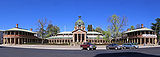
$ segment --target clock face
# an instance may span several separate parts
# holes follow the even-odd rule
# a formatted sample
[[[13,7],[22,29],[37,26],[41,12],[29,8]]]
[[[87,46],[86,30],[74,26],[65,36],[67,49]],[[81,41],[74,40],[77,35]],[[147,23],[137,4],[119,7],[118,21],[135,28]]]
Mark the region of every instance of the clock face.
[[[78,25],[81,25],[81,22],[78,22]]]

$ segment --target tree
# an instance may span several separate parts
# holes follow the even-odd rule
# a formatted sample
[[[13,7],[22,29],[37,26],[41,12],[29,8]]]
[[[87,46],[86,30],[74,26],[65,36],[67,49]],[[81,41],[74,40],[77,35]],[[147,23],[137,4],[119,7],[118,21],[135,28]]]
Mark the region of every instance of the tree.
[[[52,24],[48,24],[47,28],[46,29],[46,38],[54,35],[58,35],[56,34],[60,32],[60,30],[58,26],[53,26]]]
[[[111,25],[107,27],[111,30],[110,31],[112,38],[122,37],[121,36],[121,31],[125,28],[123,27],[127,26],[127,21],[126,17],[120,18],[120,17],[116,15],[113,15],[108,18],[109,22]]]
[[[103,34],[104,35],[103,39],[107,41],[109,41],[111,37],[111,31],[109,27],[107,30],[108,31],[103,31],[102,35]]]
[[[95,31],[101,33],[103,33],[103,31],[100,27],[96,27]]]
[[[136,30],[137,29],[141,28],[140,24],[137,24],[136,26]]]
[[[155,19],[156,21],[156,23],[152,23],[152,24],[151,28],[155,31],[157,36],[158,42],[159,44],[160,35],[159,37],[160,31],[160,18]]]
[[[93,27],[91,26],[93,25],[88,25],[87,30],[90,31],[94,31]]]
[[[129,29],[134,30],[135,29],[134,26],[130,26],[132,27]]]
[[[42,42],[41,43],[43,44],[46,36],[46,32],[45,28],[48,22],[46,18],[42,19],[44,18],[38,20],[38,29],[37,27],[38,31],[37,33],[40,35],[41,39],[42,37]]]
[[[107,41],[109,41],[111,37],[111,33],[108,31],[104,31],[105,34],[104,35],[103,39]]]
[[[52,35],[58,35],[56,34],[60,32],[60,28],[57,26],[53,26],[53,30],[54,34]]]

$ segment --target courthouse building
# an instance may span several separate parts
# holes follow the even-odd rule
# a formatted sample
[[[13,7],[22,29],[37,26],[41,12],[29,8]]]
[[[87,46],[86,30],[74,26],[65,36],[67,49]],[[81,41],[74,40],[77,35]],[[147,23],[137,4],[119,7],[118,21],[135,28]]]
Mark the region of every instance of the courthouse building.
[[[47,38],[50,44],[57,44],[72,43],[77,43],[81,44],[83,42],[89,42],[97,44],[107,43],[103,38],[103,37],[102,33],[97,32],[93,32],[85,31],[85,25],[83,21],[81,20],[81,16],[79,16],[79,18],[76,22],[74,28],[74,30],[69,32],[61,32],[59,33],[55,36],[54,36]]]
[[[157,44],[157,37],[154,31],[154,30],[146,28],[143,27],[143,24],[141,24],[141,28],[132,30],[128,29],[129,30],[123,33],[125,33],[121,39],[119,40],[125,43],[138,43],[140,45],[144,45],[144,44],[148,45]]]
[[[12,28],[4,31],[3,34],[3,44],[19,44],[32,43],[37,43],[41,41],[41,38],[40,40],[37,36],[36,38],[36,32],[33,32],[32,29],[28,30],[24,29],[18,27],[18,25],[17,23],[15,28]]]

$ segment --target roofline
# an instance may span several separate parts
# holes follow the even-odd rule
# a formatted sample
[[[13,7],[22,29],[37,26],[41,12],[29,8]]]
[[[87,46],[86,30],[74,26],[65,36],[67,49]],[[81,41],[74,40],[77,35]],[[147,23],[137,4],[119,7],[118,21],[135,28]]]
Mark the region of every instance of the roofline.
[[[124,32],[125,33],[135,32],[138,31],[154,31],[154,30],[146,28],[147,29],[149,30],[143,30],[145,28],[143,28],[137,29]],[[141,30],[140,29],[141,29],[143,29]]]
[[[29,30],[24,29],[18,30],[13,30],[7,29],[9,30],[3,30],[6,31],[21,31],[33,33],[37,33],[38,32],[34,32]],[[19,29],[21,28],[16,28]],[[11,29],[13,29],[12,27]]]

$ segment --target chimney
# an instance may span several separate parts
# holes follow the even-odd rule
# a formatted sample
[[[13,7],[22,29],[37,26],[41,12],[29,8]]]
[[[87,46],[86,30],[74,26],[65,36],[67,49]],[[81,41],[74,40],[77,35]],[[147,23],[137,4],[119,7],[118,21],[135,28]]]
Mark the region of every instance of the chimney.
[[[142,29],[144,27],[142,23],[141,26]]]
[[[34,30],[32,29],[31,27],[30,31]]]
[[[18,24],[16,24],[16,28],[18,28]]]
[[[130,31],[129,27],[127,30],[128,31]]]

